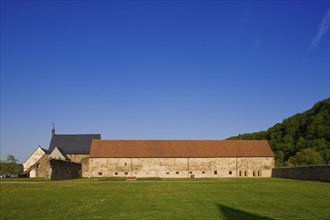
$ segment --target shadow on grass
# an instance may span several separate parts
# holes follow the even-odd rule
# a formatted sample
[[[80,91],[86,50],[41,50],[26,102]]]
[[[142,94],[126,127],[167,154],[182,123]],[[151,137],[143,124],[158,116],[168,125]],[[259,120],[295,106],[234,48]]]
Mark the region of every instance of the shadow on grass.
[[[262,216],[237,209],[229,207],[224,205],[218,204],[218,208],[219,210],[221,215],[225,217],[225,220],[236,220],[240,219],[249,220],[274,220],[271,218]]]

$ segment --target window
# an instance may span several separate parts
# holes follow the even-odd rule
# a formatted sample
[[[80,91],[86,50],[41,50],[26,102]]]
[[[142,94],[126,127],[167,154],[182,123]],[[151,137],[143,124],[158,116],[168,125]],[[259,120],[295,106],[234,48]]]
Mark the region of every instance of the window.
[[[115,172],[115,175],[118,175],[118,172]]]
[[[239,171],[239,176],[242,176],[242,171]]]
[[[126,166],[127,165],[126,161],[124,165]]]
[[[179,174],[179,171],[176,171],[176,174]]]
[[[202,171],[202,174],[205,174],[205,171]]]
[[[256,176],[256,171],[253,171],[253,176]]]
[[[166,174],[169,174],[169,172],[166,172]]]
[[[192,174],[192,171],[191,171],[188,173]]]
[[[232,171],[229,171],[229,175],[233,174],[232,173]]]
[[[125,175],[128,175],[128,172],[125,172]]]
[[[97,174],[101,176],[102,174],[102,172],[97,172],[99,173]]]
[[[260,169],[258,172],[258,176],[262,176],[262,171]]]
[[[217,171],[214,171],[214,175],[217,175]]]
[[[248,176],[248,171],[245,171],[245,176]]]

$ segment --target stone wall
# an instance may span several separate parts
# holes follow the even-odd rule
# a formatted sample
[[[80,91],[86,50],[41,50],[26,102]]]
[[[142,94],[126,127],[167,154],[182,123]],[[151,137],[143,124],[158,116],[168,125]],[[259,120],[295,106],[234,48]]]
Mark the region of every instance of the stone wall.
[[[310,180],[315,180],[330,181],[330,164],[326,164],[328,165],[307,166],[296,167],[278,168],[274,168],[272,171],[272,177],[285,178],[297,179]]]
[[[258,176],[263,177],[271,177],[272,172],[272,168],[276,167],[275,166],[274,158],[268,157],[246,157],[244,158],[237,158],[237,176],[256,177]]]
[[[79,163],[54,159],[51,158],[50,159],[48,155],[44,155],[32,166],[27,170],[27,173],[30,177],[30,172],[35,173],[35,177],[43,177],[47,179],[54,180],[60,180],[78,178],[82,176],[82,165]]]
[[[89,172],[85,174],[92,177],[103,176],[119,176],[150,177],[173,178],[187,178],[193,176],[197,178],[224,177],[256,177],[260,176],[267,177],[271,177],[271,170],[274,166],[274,158],[270,157],[254,157],[238,158],[232,157],[234,158],[89,158],[88,168]]]
[[[212,177],[236,177],[236,163],[237,159],[235,158],[190,158],[189,161],[189,173],[190,177],[192,175],[197,178]]]
[[[49,162],[51,170],[50,179],[53,180],[57,180],[72,179],[81,177],[81,164],[67,161],[52,159],[48,161]]]
[[[29,177],[44,177],[48,179],[50,178],[50,167],[48,159],[48,155],[45,154],[33,165],[26,171]],[[35,176],[31,176],[30,173],[30,172],[35,173]]]
[[[89,154],[66,154],[66,155],[70,160],[70,161],[78,163],[82,162],[80,161],[82,160],[89,157]]]
[[[82,177],[89,177],[89,158],[87,157],[85,158],[84,158],[80,161],[81,165],[81,173]]]

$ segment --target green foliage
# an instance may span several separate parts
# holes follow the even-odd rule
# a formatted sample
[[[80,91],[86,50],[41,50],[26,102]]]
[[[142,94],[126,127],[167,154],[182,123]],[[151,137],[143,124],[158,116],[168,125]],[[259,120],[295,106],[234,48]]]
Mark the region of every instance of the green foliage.
[[[7,159],[5,162],[3,161],[0,162],[0,175],[19,175],[23,173],[23,165],[21,164],[17,164],[17,160],[18,161],[13,155],[9,155],[8,154]]]
[[[16,163],[19,161],[12,155],[10,154],[7,156],[7,160],[5,160],[9,163]]]
[[[276,158],[275,162],[275,166],[278,167],[283,167],[285,163],[284,160],[284,153],[281,151],[276,151],[275,154],[275,158]]]
[[[304,149],[299,152],[294,156],[291,156],[287,162],[289,166],[312,165],[322,164],[323,162],[323,161],[322,157],[319,152],[312,148],[306,148],[308,149]]]
[[[1,219],[113,219],[117,220],[130,219],[213,219],[225,220],[232,219],[283,219],[287,220],[294,219],[304,220],[317,219],[329,219],[329,183],[316,181],[304,181],[275,178],[234,178],[212,179],[208,181],[199,181],[188,179],[184,181],[98,181],[92,178],[51,182],[17,183],[13,184],[6,182],[1,182],[1,206],[0,213]]]
[[[10,163],[4,162],[0,162],[0,175],[19,175],[23,173],[23,166],[22,164]]]
[[[322,158],[323,163],[330,164],[330,98],[314,104],[313,108],[303,113],[300,113],[286,119],[281,123],[279,123],[270,128],[266,131],[257,132],[249,134],[239,134],[238,136],[227,138],[231,140],[258,140],[263,139],[268,141],[275,154],[276,164],[277,168],[285,165],[290,166],[295,165],[297,160],[296,154],[299,158],[306,153],[302,150],[309,148],[315,150]],[[320,160],[310,160],[309,163],[318,164]],[[290,163],[288,158],[296,158],[296,159],[291,159]],[[315,154],[312,155],[316,157]]]

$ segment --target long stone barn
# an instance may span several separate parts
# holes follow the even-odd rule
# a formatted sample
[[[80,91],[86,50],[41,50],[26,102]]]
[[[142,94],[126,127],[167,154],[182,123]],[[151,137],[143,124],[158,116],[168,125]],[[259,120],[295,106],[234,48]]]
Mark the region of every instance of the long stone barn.
[[[201,178],[232,177],[271,177],[272,168],[274,168],[274,155],[267,141],[263,140],[161,140],[93,140],[91,145],[88,163],[85,169],[85,176],[96,177],[149,177],[172,178],[186,178],[190,177]]]

